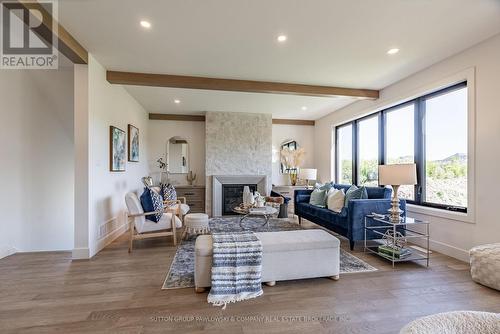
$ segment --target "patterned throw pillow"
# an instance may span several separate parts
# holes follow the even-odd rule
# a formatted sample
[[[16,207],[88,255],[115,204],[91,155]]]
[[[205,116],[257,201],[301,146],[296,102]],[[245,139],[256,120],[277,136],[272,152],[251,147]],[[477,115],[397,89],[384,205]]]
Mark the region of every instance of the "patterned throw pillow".
[[[353,199],[367,199],[368,197],[367,191],[365,187],[363,186],[359,188],[354,185],[352,185],[347,191],[345,195],[345,201],[344,206],[347,207],[350,200]]]
[[[166,201],[173,201],[177,200],[177,194],[175,188],[172,184],[168,184],[166,185],[162,185],[162,190],[163,200]]]
[[[140,198],[141,202],[144,212],[161,211],[152,215],[146,216],[146,220],[147,219],[154,222],[158,222],[161,218],[163,214],[164,209],[163,200],[160,194],[153,190],[148,188],[144,188],[144,191]]]
[[[322,190],[317,188],[313,190],[310,197],[310,204],[313,205],[320,207],[325,207],[326,199],[325,201],[326,194],[326,190]]]

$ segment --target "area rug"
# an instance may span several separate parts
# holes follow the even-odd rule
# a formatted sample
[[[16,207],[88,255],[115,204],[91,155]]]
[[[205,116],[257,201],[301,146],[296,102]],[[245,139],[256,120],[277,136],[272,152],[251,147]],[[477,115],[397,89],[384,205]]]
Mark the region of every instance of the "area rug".
[[[196,236],[193,236],[187,240],[182,240],[181,244],[179,245],[163,285],[162,289],[194,288],[194,248]],[[264,225],[264,220],[260,218],[250,218],[239,225],[239,217],[222,217],[220,218],[211,218],[209,224],[212,232],[233,232],[249,230],[256,232],[283,231],[299,230],[304,228],[297,224],[284,219],[269,219],[269,228]],[[340,252],[340,274],[367,272],[376,271],[377,269],[351,254],[341,249]]]

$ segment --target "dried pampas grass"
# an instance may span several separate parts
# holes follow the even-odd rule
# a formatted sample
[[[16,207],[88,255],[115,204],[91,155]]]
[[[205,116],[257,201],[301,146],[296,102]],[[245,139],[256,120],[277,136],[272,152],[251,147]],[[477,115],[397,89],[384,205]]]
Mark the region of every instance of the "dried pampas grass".
[[[302,165],[305,154],[305,152],[304,148],[300,148],[293,150],[292,150],[287,147],[285,147],[281,150],[280,155],[280,160],[283,165],[288,169],[293,169],[301,167]]]

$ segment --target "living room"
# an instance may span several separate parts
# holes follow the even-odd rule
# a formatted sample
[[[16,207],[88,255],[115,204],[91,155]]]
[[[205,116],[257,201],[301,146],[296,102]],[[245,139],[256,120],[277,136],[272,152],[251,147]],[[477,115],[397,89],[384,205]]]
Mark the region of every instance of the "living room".
[[[2,1],[2,56],[0,83],[2,154],[2,219],[0,223],[0,327],[4,333],[220,332],[421,333],[500,333],[500,236],[493,193],[500,180],[495,165],[500,159],[496,144],[500,139],[497,91],[500,87],[500,2],[492,0],[386,1],[213,1],[37,1]]]

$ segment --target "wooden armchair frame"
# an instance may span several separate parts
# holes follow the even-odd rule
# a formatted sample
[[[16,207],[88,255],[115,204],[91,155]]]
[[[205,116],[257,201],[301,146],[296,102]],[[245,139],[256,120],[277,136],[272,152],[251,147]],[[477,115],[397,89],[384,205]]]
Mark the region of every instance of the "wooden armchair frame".
[[[175,216],[179,216],[180,212],[180,205],[177,210],[173,210],[166,207],[163,211],[158,211],[148,212],[137,214],[127,214],[127,220],[129,223],[129,248],[128,252],[131,253],[133,249],[133,241],[138,240],[161,237],[172,236],[174,245],[177,246],[177,241]],[[138,233],[135,227],[135,218],[137,217],[150,215],[160,213],[165,213],[169,212],[173,213],[173,215],[170,229],[167,229],[150,232]],[[180,204],[179,200],[175,201],[168,201],[171,202],[179,202],[176,204]],[[167,232],[161,232],[165,230]]]
[[[186,204],[186,198],[184,197],[178,197],[177,200],[166,200],[163,202],[166,207],[175,205],[177,204],[178,205],[177,210],[174,210],[170,209],[171,212],[176,211],[177,216],[180,218],[181,222],[185,221],[184,220],[184,216],[182,213],[180,206],[180,204]]]

